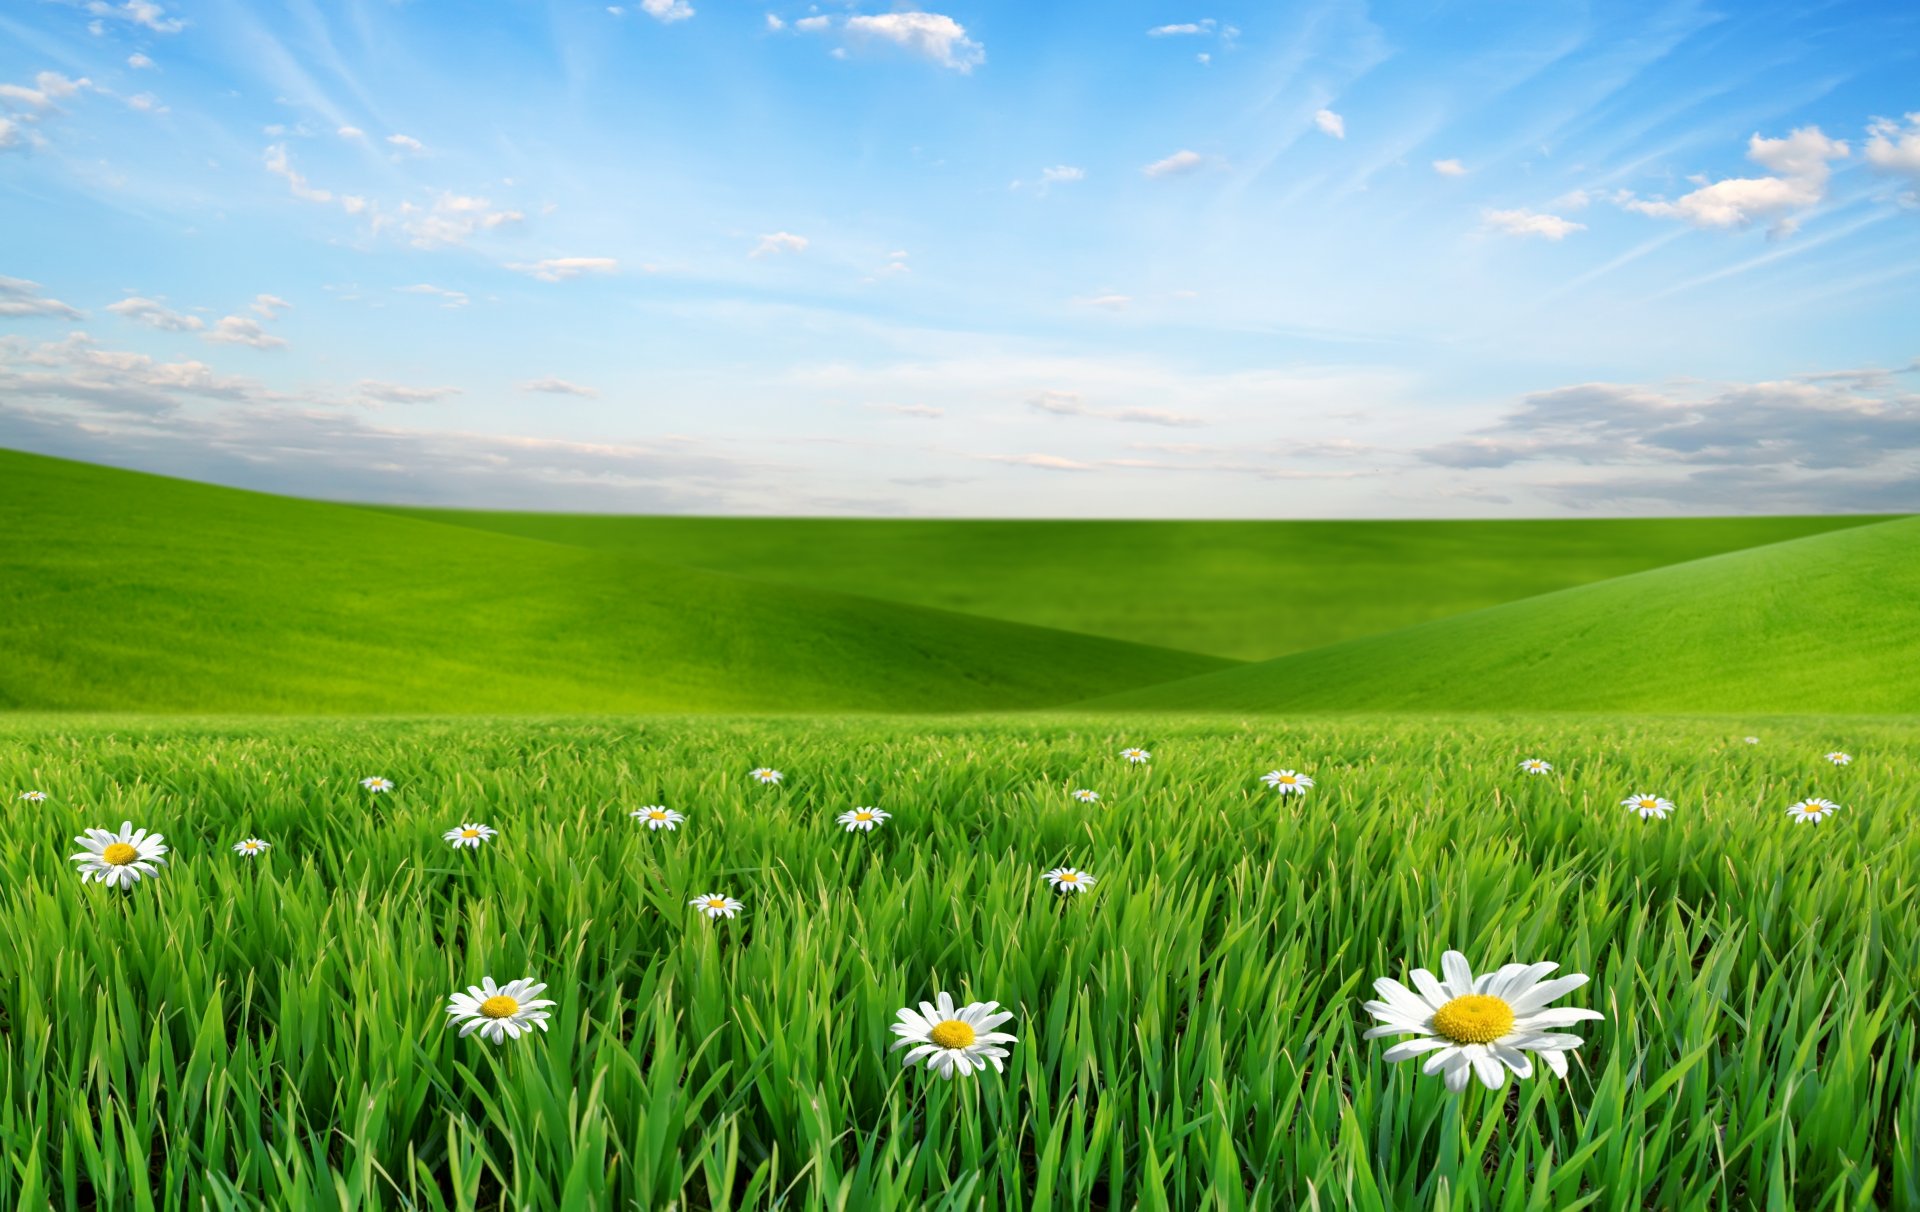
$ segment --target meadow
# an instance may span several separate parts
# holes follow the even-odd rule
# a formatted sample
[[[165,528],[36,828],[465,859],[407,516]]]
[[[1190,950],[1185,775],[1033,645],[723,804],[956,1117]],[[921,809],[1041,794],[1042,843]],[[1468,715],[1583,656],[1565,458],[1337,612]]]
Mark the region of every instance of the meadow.
[[[1915,733],[1900,719],[1563,717],[903,717],[217,721],[15,715],[0,720],[0,774],[11,840],[0,852],[0,1205],[31,1208],[994,1209],[1098,1208],[1849,1209],[1920,1207],[1915,987],[1920,961]],[[1363,1036],[1374,978],[1436,968],[1449,947],[1481,967],[1548,959],[1593,979],[1562,1002],[1597,1010],[1567,1074],[1455,1094]],[[894,1012],[944,990],[1013,1011],[1008,1071],[945,1082],[889,1051]],[[494,1045],[449,1029],[443,1007],[457,989],[530,975],[550,985],[551,1030]],[[68,858],[82,829],[125,821],[163,832],[172,852],[161,874],[123,891],[81,882]],[[1040,874],[1064,863],[1097,877],[1087,893],[1056,895]],[[871,835],[843,832],[833,817],[862,804],[894,813]],[[1670,819],[1642,821],[1618,802],[1643,790],[1675,801]],[[709,922],[686,903],[706,891],[738,897],[740,917]],[[1813,794],[1843,805],[1823,824],[1792,824],[1786,807]],[[1259,781],[1276,766],[1310,773],[1313,790],[1282,798]],[[686,813],[678,831],[649,832],[627,814],[651,803]],[[477,851],[453,851],[441,834],[466,821],[500,831]],[[247,835],[272,843],[258,859],[231,851]],[[775,787],[748,778],[762,764],[785,772]]]

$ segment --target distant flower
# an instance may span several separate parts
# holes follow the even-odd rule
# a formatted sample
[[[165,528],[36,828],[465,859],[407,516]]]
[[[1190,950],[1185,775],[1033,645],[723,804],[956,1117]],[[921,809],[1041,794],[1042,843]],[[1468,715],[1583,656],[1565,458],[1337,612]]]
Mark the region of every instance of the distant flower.
[[[1148,750],[1141,748],[1129,748],[1121,750],[1120,755],[1131,764],[1142,764],[1151,760],[1152,755]]]
[[[843,825],[848,832],[859,831],[871,832],[880,824],[889,819],[891,814],[877,808],[863,807],[843,813],[836,818],[837,823]]]
[[[1583,1020],[1603,1019],[1598,1011],[1579,1008],[1547,1009],[1547,1004],[1588,982],[1588,976],[1577,974],[1542,980],[1560,966],[1556,963],[1510,964],[1475,979],[1463,954],[1450,950],[1443,955],[1444,982],[1422,968],[1412,971],[1413,990],[1390,978],[1377,979],[1374,987],[1383,1000],[1365,1002],[1364,1009],[1380,1024],[1364,1033],[1367,1039],[1399,1034],[1418,1037],[1393,1044],[1382,1055],[1391,1064],[1428,1053],[1421,1072],[1442,1075],[1449,1090],[1460,1093],[1476,1076],[1488,1089],[1501,1090],[1510,1070],[1518,1080],[1533,1076],[1532,1057],[1537,1055],[1557,1077],[1567,1076],[1566,1053],[1585,1042],[1579,1036],[1555,1031]]]
[[[710,919],[733,918],[744,906],[742,902],[722,894],[710,893],[693,898],[687,903],[697,908]]]
[[[1282,795],[1303,794],[1308,789],[1314,786],[1314,780],[1306,775],[1290,770],[1273,770],[1262,776],[1262,781]]]
[[[1853,760],[1852,756],[1846,753],[1837,751],[1826,754],[1826,760],[1837,766],[1844,766],[1850,764]]]
[[[478,849],[483,842],[490,840],[498,834],[496,830],[484,824],[472,823],[464,823],[458,827],[449,831],[443,835],[443,839],[457,849],[462,848]]]
[[[48,798],[45,792],[37,790],[30,790],[21,792],[18,798],[23,801],[38,803],[43,802]]]
[[[1051,884],[1055,891],[1062,894],[1079,893],[1091,888],[1097,881],[1094,877],[1083,871],[1068,867],[1059,867],[1044,873],[1042,878]]]
[[[899,1020],[889,1028],[901,1038],[889,1049],[910,1048],[903,1058],[904,1067],[920,1063],[945,1080],[982,1071],[990,1063],[997,1072],[1004,1072],[1002,1060],[1009,1052],[999,1045],[1017,1043],[1016,1035],[991,1030],[1013,1018],[1012,1012],[998,1012],[998,1002],[972,1003],[958,1008],[949,994],[940,991],[935,1003],[920,1002],[919,1011],[904,1007],[896,1013]]]
[[[1089,789],[1075,789],[1071,794],[1074,800],[1084,803],[1096,803],[1100,798],[1099,793]]]
[[[1744,738],[1744,743],[1751,745],[1755,745],[1760,743],[1760,738],[1756,736],[1748,736]]]
[[[270,848],[270,843],[257,838],[248,838],[234,845],[233,849],[235,853],[244,857],[253,858]]]
[[[97,881],[112,887],[129,887],[144,877],[159,875],[158,866],[165,865],[168,849],[161,834],[150,834],[144,829],[135,830],[130,821],[125,821],[117,832],[93,827],[74,839],[85,848],[83,852],[71,855],[70,860],[77,863],[83,883]]]
[[[1638,813],[1643,820],[1651,818],[1664,820],[1674,807],[1672,802],[1662,797],[1648,794],[1637,794],[1622,801],[1622,806]]]
[[[390,792],[394,786],[393,782],[383,777],[369,777],[360,780],[360,785],[375,794]]]
[[[1531,775],[1544,775],[1552,772],[1553,768],[1551,764],[1541,759],[1525,759],[1518,765],[1521,770]]]
[[[687,818],[682,813],[657,805],[652,805],[635,810],[628,815],[645,823],[650,830],[655,831],[663,829],[672,831]]]
[[[450,995],[446,1010],[451,1022],[461,1023],[461,1038],[477,1032],[488,1042],[497,1044],[508,1038],[517,1038],[537,1027],[544,1032],[548,1029],[549,1008],[557,1003],[538,997],[548,986],[526,977],[498,987],[491,977],[485,977],[482,984]]]
[[[760,767],[750,772],[752,778],[763,784],[770,785],[780,783],[784,777],[781,771],[765,767]]]
[[[1821,798],[1810,798],[1789,806],[1787,813],[1798,823],[1819,823],[1838,810],[1840,806],[1835,802]]]

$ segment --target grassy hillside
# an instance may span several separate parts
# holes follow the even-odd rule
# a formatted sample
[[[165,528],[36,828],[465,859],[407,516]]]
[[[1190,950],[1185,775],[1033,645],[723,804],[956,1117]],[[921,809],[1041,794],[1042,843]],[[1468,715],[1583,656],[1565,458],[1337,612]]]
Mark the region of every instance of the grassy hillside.
[[[1268,658],[1665,565],[1879,520],[1838,517],[1542,521],[1308,522],[972,521],[644,517],[408,511],[467,526],[637,554],[658,561],[1248,660]]]
[[[1501,711],[1531,710],[1774,713],[1899,713],[1920,709],[1920,518],[1909,518],[1806,538],[1629,576],[1183,682],[1116,696],[1101,705],[1168,710],[1271,712],[1338,710]]]
[[[426,712],[574,712],[672,710],[974,710],[1038,706],[1220,668],[1220,659],[652,563],[625,552],[589,550],[360,509],[256,494],[17,453],[0,454],[0,707],[177,711]]]

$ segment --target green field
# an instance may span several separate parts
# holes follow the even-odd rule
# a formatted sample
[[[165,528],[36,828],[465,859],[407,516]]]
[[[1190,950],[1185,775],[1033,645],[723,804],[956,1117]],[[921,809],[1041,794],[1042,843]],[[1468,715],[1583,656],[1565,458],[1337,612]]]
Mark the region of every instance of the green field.
[[[1148,1208],[1851,1209],[1920,1207],[1915,885],[1920,769],[1909,724],[1871,721],[1363,720],[1226,725],[1197,720],[684,720],[148,723],[15,717],[0,723],[0,770],[12,841],[1,853],[0,1205],[39,1208]],[[1550,958],[1594,979],[1565,1003],[1599,1009],[1568,1077],[1455,1095],[1360,1037],[1372,979],[1438,963],[1453,946],[1482,966]],[[1010,1071],[947,1085],[888,1054],[894,1010],[945,989],[1014,1011]],[[533,974],[558,1002],[550,1033],[493,1046],[446,1029],[442,1005],[456,988]],[[167,834],[173,863],[126,893],[80,883],[66,859],[81,828],[129,820]],[[1038,877],[1063,862],[1096,875],[1092,892],[1063,902]],[[1318,778],[1303,800],[1280,800],[1257,777],[1278,763]],[[847,835],[830,818],[859,803],[896,813],[880,833]],[[679,833],[646,833],[625,812],[657,801],[687,812]],[[713,889],[746,902],[738,920],[709,924],[684,903]],[[439,834],[465,820],[501,830],[485,850],[455,854]],[[1671,820],[1644,823],[1616,805],[1638,789],[1676,800]],[[1790,825],[1784,807],[1812,793],[1845,805],[1824,825]],[[1557,763],[1555,777],[1526,778],[1514,764],[1536,754]],[[1151,766],[1130,768],[1115,753],[1135,742],[1154,749]],[[257,861],[230,852],[249,833],[274,845]],[[777,789],[746,778],[761,763],[788,773]],[[372,773],[399,785],[375,799],[356,784]],[[1067,796],[1084,785],[1105,797],[1090,809]],[[1821,759],[1838,746],[1858,759],[1842,770]]]

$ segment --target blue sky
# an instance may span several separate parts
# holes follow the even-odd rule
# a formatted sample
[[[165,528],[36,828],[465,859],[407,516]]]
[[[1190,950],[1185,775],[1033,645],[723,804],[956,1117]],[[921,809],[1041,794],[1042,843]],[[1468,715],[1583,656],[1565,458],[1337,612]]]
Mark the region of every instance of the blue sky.
[[[1187,517],[1508,516],[1920,510],[1920,9],[1894,3],[946,3],[920,10],[856,4],[105,0],[20,0],[0,12],[0,445],[296,493],[349,499],[617,511]]]

